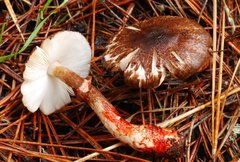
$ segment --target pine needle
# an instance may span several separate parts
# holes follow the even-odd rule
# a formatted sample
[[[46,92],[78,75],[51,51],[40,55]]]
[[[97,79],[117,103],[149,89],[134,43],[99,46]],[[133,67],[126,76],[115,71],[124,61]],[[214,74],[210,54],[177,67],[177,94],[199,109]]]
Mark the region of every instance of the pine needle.
[[[17,29],[19,32],[21,36],[23,41],[25,42],[25,39],[23,35],[18,22],[17,19],[16,15],[9,0],[4,0],[6,6],[12,18],[15,25],[16,25]]]

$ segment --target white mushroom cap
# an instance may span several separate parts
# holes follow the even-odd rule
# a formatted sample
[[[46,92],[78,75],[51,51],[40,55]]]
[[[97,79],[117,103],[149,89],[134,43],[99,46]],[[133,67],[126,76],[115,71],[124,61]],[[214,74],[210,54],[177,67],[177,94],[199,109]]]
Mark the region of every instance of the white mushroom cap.
[[[40,47],[38,47],[34,50],[27,63],[25,70],[23,74],[24,81],[21,87],[21,91],[23,95],[23,104],[27,107],[29,111],[34,112],[39,108],[43,113],[47,115],[52,113],[59,109],[66,104],[70,103],[70,94],[73,94],[73,90],[67,85],[59,79],[49,74],[49,69],[53,68],[52,66],[56,64],[56,63],[69,69],[84,78],[88,76],[90,67],[91,54],[91,50],[88,42],[83,35],[77,32],[67,31],[63,31],[57,33],[51,38],[44,40]]]

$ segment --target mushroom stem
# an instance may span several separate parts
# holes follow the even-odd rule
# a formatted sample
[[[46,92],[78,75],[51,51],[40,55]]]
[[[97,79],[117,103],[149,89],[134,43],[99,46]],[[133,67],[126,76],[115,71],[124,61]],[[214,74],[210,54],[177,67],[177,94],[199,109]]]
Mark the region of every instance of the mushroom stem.
[[[163,128],[152,125],[145,124],[143,125],[138,125],[132,124],[128,122],[123,118],[120,115],[112,104],[108,102],[108,100],[86,79],[81,78],[81,77],[73,72],[62,66],[56,66],[50,73],[54,76],[59,78],[74,89],[76,96],[80,98],[86,102],[93,109],[109,132],[121,141],[129,145],[138,151],[155,153],[162,156],[178,156],[182,153],[184,145],[184,141],[181,135],[176,131],[172,129],[167,128]]]

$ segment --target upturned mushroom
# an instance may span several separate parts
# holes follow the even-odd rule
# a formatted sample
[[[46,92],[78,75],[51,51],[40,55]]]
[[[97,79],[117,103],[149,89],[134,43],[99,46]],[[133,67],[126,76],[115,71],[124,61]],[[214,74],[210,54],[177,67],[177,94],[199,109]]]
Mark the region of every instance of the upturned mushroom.
[[[189,19],[175,16],[161,16],[148,19],[149,20],[142,21],[122,29],[114,36],[107,47],[106,53],[104,57],[106,67],[114,71],[124,71],[124,78],[127,84],[138,87],[147,88],[154,88],[159,86],[165,79],[167,70],[175,77],[181,79],[185,79],[194,74],[203,70],[209,65],[210,59],[209,50],[211,46],[211,37],[208,32],[204,30],[204,28],[194,21]]]
[[[70,101],[69,94],[75,93],[75,95],[85,101],[93,109],[109,132],[121,141],[142,152],[149,152],[164,156],[178,156],[182,153],[184,145],[183,137],[175,130],[168,128],[163,128],[152,125],[145,124],[143,125],[135,125],[128,122],[120,116],[113,105],[109,103],[105,97],[91,84],[89,80],[82,78],[87,76],[89,72],[91,54],[89,45],[85,38],[81,34],[76,32],[64,31],[56,34],[51,38],[44,41],[41,46],[36,48],[30,57],[26,65],[26,69],[23,76],[24,78],[24,82],[21,88],[23,96],[23,104],[32,112],[36,111],[39,107],[42,112],[47,115],[54,112]]]
[[[84,36],[76,32],[64,31],[56,33],[53,37],[48,38],[44,40],[40,47],[36,47],[31,56],[26,64],[24,73],[23,74],[24,81],[21,87],[21,91],[23,95],[23,104],[27,107],[29,111],[34,112],[39,108],[44,114],[48,115],[54,112],[59,109],[63,106],[71,101],[70,94],[74,94],[72,88],[70,87],[58,78],[49,75],[49,71],[57,64],[61,65],[71,70],[83,78],[87,77],[89,73],[91,56],[91,51],[88,43]]]

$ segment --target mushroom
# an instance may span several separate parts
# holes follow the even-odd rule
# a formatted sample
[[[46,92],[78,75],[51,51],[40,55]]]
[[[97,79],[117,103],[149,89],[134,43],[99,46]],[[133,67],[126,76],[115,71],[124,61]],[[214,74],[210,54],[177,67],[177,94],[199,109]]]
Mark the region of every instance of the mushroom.
[[[99,117],[103,124],[109,131],[110,133],[123,142],[140,151],[155,153],[164,156],[178,156],[182,153],[184,146],[184,141],[182,136],[175,130],[168,128],[163,128],[148,124],[140,125],[131,124],[120,116],[113,105],[92,85],[88,79],[84,79],[88,74],[91,55],[91,51],[88,43],[84,37],[80,33],[67,31],[56,33],[51,39],[46,39],[41,46],[36,48],[26,65],[26,69],[23,76],[24,78],[24,82],[21,88],[23,96],[23,103],[32,112],[36,111],[39,105],[42,112],[47,115],[52,113],[70,101],[69,93],[70,94],[74,93],[79,98],[89,104],[89,105]]]
[[[48,115],[54,112],[59,109],[63,106],[71,101],[69,94],[74,94],[72,88],[70,87],[58,78],[49,75],[48,71],[52,69],[55,64],[60,64],[65,67],[72,70],[74,72],[84,78],[88,76],[90,67],[91,51],[88,43],[84,36],[77,32],[64,31],[56,33],[53,37],[48,38],[44,40],[40,47],[36,47],[31,56],[26,64],[25,70],[23,74],[24,81],[21,87],[21,91],[23,95],[23,104],[27,107],[29,111],[34,112],[39,108],[44,114]]]
[[[155,17],[132,25],[124,28],[117,33],[110,42],[110,43],[107,47],[106,53],[104,57],[106,67],[114,71],[123,71],[125,81],[130,85],[145,88],[154,88],[159,86],[164,80],[166,76],[166,69],[175,77],[181,79],[185,79],[197,72],[199,72],[206,68],[209,64],[210,60],[209,50],[211,46],[211,37],[208,32],[204,30],[204,28],[192,20],[175,16],[161,16],[159,17]]]

